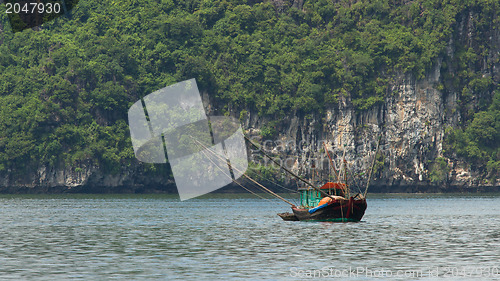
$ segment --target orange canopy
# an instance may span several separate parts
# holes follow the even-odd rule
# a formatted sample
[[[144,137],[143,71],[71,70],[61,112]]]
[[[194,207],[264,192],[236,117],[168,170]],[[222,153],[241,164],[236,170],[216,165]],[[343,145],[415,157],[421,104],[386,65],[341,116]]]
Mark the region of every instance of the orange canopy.
[[[332,188],[344,190],[346,188],[346,184],[342,183],[330,182],[328,182],[324,184],[320,189],[332,189]]]

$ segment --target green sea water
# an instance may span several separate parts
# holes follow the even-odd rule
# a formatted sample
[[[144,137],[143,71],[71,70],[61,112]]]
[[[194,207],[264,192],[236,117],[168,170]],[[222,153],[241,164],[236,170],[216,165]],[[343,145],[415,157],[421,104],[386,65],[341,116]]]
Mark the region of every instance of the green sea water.
[[[275,214],[289,210],[288,206],[277,200],[268,201],[245,194],[217,194],[181,202],[176,196],[163,195],[0,195],[0,280],[281,280],[442,280],[500,280],[500,194],[424,194],[368,195],[368,207],[361,223],[285,222]]]

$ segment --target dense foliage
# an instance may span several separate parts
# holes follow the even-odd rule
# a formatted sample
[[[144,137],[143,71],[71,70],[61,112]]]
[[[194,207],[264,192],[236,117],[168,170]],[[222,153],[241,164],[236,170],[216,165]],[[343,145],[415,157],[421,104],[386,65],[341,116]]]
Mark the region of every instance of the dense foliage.
[[[486,176],[488,180],[495,181],[500,171],[500,92],[496,92],[492,103],[486,110],[475,113],[472,119],[465,128],[458,128],[449,132],[449,136],[446,142],[447,149],[468,160],[472,167],[486,169]]]
[[[446,56],[446,48],[458,16],[471,9],[484,10],[491,18],[499,12],[499,3],[495,0],[425,0],[403,1],[385,0],[353,1],[307,0],[303,1],[215,0],[109,0],[101,1],[81,0],[71,15],[43,25],[40,29],[13,33],[7,28],[7,19],[2,11],[1,23],[5,29],[0,38],[0,171],[45,165],[73,165],[89,159],[112,171],[134,159],[126,121],[127,109],[136,100],[162,87],[185,79],[196,78],[201,89],[210,94],[222,113],[229,113],[245,118],[243,112],[251,111],[279,119],[292,110],[305,114],[322,114],[325,107],[336,103],[339,96],[349,96],[358,110],[364,110],[383,101],[393,77],[399,73],[412,73],[418,78],[422,78],[439,56]],[[465,142],[454,145],[458,153],[467,157],[476,157],[461,151],[462,147],[476,145],[480,151],[486,152],[494,146],[498,154],[498,127],[493,127],[492,137],[477,139],[472,137],[481,126],[499,118],[498,110],[493,107],[484,113],[470,114],[474,121],[455,133],[470,135],[471,139],[457,137]],[[491,45],[478,50],[470,49],[460,54],[480,59]],[[473,87],[492,87],[492,81],[475,81],[464,94],[475,95]],[[463,69],[471,83],[477,69],[464,64]],[[274,128],[270,127],[263,132],[272,136]]]
[[[468,27],[463,27],[464,31],[473,27],[473,32],[469,32],[465,40],[457,40],[453,45],[455,52],[453,58],[447,58],[442,65],[443,80],[442,91],[446,93],[458,93],[459,103],[459,112],[462,118],[458,128],[448,128],[447,138],[444,143],[445,155],[451,158],[465,159],[473,170],[480,171],[483,176],[478,179],[486,183],[494,182],[500,175],[500,92],[498,76],[492,76],[493,69],[498,68],[499,62],[499,56],[491,56],[492,52],[498,54],[498,47],[493,40],[488,40],[500,27],[500,2],[496,1],[485,5],[473,2],[469,10],[469,18],[473,12],[477,15]],[[433,167],[439,167],[436,163]],[[442,161],[435,161],[440,162],[442,167]]]

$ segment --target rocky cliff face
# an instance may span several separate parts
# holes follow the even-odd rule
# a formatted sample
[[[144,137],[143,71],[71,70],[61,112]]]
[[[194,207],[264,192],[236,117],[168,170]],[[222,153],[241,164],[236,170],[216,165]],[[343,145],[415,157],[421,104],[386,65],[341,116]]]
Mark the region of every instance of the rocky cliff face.
[[[455,55],[455,45],[460,44],[470,47],[474,44],[471,39],[474,35],[473,20],[475,16],[472,11],[461,16],[457,23],[454,35],[450,38],[446,55],[441,56],[433,63],[434,67],[420,80],[409,74],[403,74],[393,79],[383,104],[366,111],[356,111],[348,97],[340,97],[338,105],[326,110],[326,116],[301,116],[295,113],[288,117],[278,129],[279,135],[274,140],[264,140],[259,137],[261,127],[267,120],[251,115],[246,122],[248,133],[261,142],[266,150],[281,158],[287,166],[310,178],[317,176],[325,178],[328,174],[328,159],[324,151],[323,143],[339,160],[344,153],[349,166],[356,175],[368,171],[375,153],[378,136],[382,136],[380,152],[373,179],[375,190],[386,191],[427,191],[477,189],[487,189],[500,186],[500,180],[493,182],[483,181],[484,172],[474,170],[463,160],[448,157],[444,154],[443,147],[447,128],[456,128],[463,117],[458,109],[460,92],[452,86],[444,92],[442,85],[449,83],[442,75],[442,64],[452,65]],[[498,62],[500,51],[500,28],[492,28],[486,39],[488,46],[496,46],[485,56],[485,63],[481,70],[483,76],[491,76],[497,85],[500,80],[500,66]],[[437,158],[443,158],[448,164],[447,173],[439,184],[432,186],[430,179],[430,171]],[[454,69],[447,67],[448,77],[453,76]],[[252,159],[259,159],[258,153],[254,153]],[[488,65],[486,60],[495,63]],[[263,163],[260,159],[257,163]],[[338,161],[337,166],[342,162]]]
[[[378,165],[373,178],[374,189],[381,191],[435,191],[447,189],[456,190],[500,185],[500,181],[487,183],[480,180],[484,175],[471,169],[463,160],[446,158],[442,151],[447,128],[455,126],[460,119],[460,114],[457,109],[457,94],[445,95],[435,88],[440,83],[439,63],[434,72],[422,80],[417,80],[409,75],[401,76],[391,88],[391,93],[386,99],[384,104],[363,112],[357,112],[347,98],[342,99],[337,107],[328,109],[326,119],[300,117],[296,115],[286,120],[287,126],[279,128],[279,136],[273,140],[265,140],[259,137],[259,126],[267,121],[256,118],[250,122],[248,133],[261,143],[266,151],[279,156],[288,167],[309,178],[318,177],[325,179],[329,173],[328,161],[323,143],[337,160],[335,165],[340,168],[343,151],[349,167],[356,174],[367,172],[371,166],[376,149],[378,135],[382,135]],[[438,157],[442,157],[448,162],[449,171],[444,182],[438,186],[432,187],[429,175],[432,165]],[[251,158],[257,164],[272,165],[264,162],[256,151]],[[366,177],[357,178],[360,184]]]
[[[460,95],[459,89],[454,89],[452,85],[444,92],[442,85],[449,85],[443,71],[452,76],[455,70],[450,66],[455,58],[456,44],[472,47],[474,31],[473,20],[475,16],[472,11],[458,19],[455,32],[449,41],[447,53],[436,59],[433,68],[420,80],[410,74],[402,74],[393,78],[383,103],[364,111],[356,110],[349,97],[339,97],[339,103],[327,109],[324,115],[314,114],[307,115],[291,112],[276,128],[277,134],[269,139],[262,139],[261,130],[272,120],[259,116],[250,110],[242,122],[248,134],[263,145],[265,150],[280,158],[284,165],[308,178],[327,178],[329,174],[329,162],[324,150],[324,144],[340,166],[339,160],[344,153],[349,167],[355,174],[366,172],[371,165],[375,153],[378,136],[383,136],[373,180],[375,190],[386,191],[423,191],[428,190],[473,188],[489,186],[500,186],[500,181],[486,183],[480,179],[484,176],[462,160],[449,157],[442,149],[447,129],[456,127],[462,119],[462,112],[458,110]],[[21,175],[8,172],[0,176],[0,191],[9,192],[86,191],[101,192],[124,191],[175,191],[175,184],[170,177],[158,173],[152,175],[145,171],[140,163],[121,168],[118,173],[110,173],[89,161],[77,167],[68,167],[61,163],[58,167],[44,166]],[[481,70],[483,75],[492,77],[497,85],[500,80],[500,28],[496,27],[491,30],[484,39],[492,47],[485,56],[485,63]],[[435,188],[430,188],[430,171],[435,159],[443,157],[449,167],[444,182]],[[218,106],[208,94],[204,92],[203,97],[208,113],[213,113]],[[249,149],[252,162],[269,166],[258,152]],[[285,183],[294,184],[291,178],[282,178]],[[232,115],[239,116],[239,112],[229,107]],[[298,0],[293,3],[301,7],[303,1]],[[360,184],[362,177],[355,177]],[[443,63],[449,65],[444,71]],[[0,24],[0,35],[3,29]]]
[[[162,171],[152,172],[144,169],[144,165],[137,163],[138,164],[126,168],[122,168],[118,173],[111,173],[102,169],[102,168],[88,160],[86,163],[81,163],[78,167],[74,166],[62,166],[57,167],[49,166],[43,166],[35,171],[29,171],[22,175],[10,173],[6,173],[0,176],[0,192],[7,193],[54,193],[69,192],[114,193],[138,193],[175,192],[176,188],[173,179],[168,176],[169,172],[167,167],[163,167]]]
[[[278,140],[269,141],[261,140],[268,151],[283,154],[282,158],[288,159],[287,163],[294,163],[290,167],[311,178],[317,173],[323,177],[328,173],[328,162],[323,143],[338,160],[344,153],[349,167],[358,174],[369,170],[376,150],[378,135],[382,136],[380,151],[382,165],[374,175],[375,184],[381,186],[398,186],[399,191],[402,186],[412,188],[429,185],[429,168],[435,158],[443,156],[443,143],[446,128],[455,125],[460,116],[456,109],[456,95],[445,96],[434,87],[440,83],[439,62],[435,70],[423,80],[416,80],[410,75],[402,75],[390,88],[390,93],[383,104],[362,112],[356,111],[348,98],[341,98],[337,107],[328,109],[324,119],[294,116],[285,122],[289,125],[280,129]],[[473,185],[471,172],[464,168],[463,163],[455,163],[450,160],[450,164],[456,167],[450,173],[451,185]],[[250,127],[259,128],[259,120],[252,120]],[[341,162],[337,160],[336,165],[340,166]],[[259,133],[257,129],[249,132]]]

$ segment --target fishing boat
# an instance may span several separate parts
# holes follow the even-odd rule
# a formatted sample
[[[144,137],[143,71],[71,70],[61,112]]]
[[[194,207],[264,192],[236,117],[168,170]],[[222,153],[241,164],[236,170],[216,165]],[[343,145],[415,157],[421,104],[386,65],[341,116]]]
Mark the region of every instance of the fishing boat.
[[[352,179],[352,173],[348,173],[347,162],[345,158],[345,148],[341,168],[337,171],[325,144],[325,150],[330,161],[330,167],[334,172],[338,182],[327,182],[321,186],[316,186],[278,163],[274,158],[269,155],[258,145],[246,136],[243,136],[246,140],[282,169],[306,185],[307,186],[298,189],[300,196],[300,204],[297,206],[288,200],[279,195],[255,180],[242,171],[233,166],[232,169],[239,173],[264,191],[283,201],[291,206],[292,212],[282,213],[277,214],[285,221],[318,221],[341,222],[360,222],[367,208],[366,196],[374,166],[380,143],[380,136],[378,141],[377,148],[371,167],[366,187],[364,191],[355,193],[348,183],[349,175]],[[224,158],[197,141],[198,144],[219,159],[224,160]],[[246,190],[259,196],[234,179],[232,181]]]
[[[277,214],[284,220],[289,221],[318,221],[341,222],[357,222],[361,221],[367,207],[366,197],[366,193],[357,193],[352,196],[353,192],[347,184],[348,175],[347,170],[347,163],[344,159],[342,168],[338,171],[336,169],[327,150],[326,150],[332,167],[339,182],[326,182],[322,187],[317,187],[309,182],[295,175],[309,186],[297,189],[300,195],[300,206],[291,206],[292,213],[281,213]],[[345,182],[340,182],[341,178]]]
[[[344,192],[347,188],[346,184],[333,182],[327,182],[319,189],[331,196],[325,196],[317,190],[309,187],[299,188],[300,198],[300,207],[291,206],[293,213],[281,213],[277,214],[284,220],[289,221],[319,221],[342,222],[357,222],[361,220],[367,207],[366,199],[360,194],[346,199]]]
[[[355,194],[348,184],[348,171],[347,162],[345,158],[345,145],[342,164],[339,170],[336,169],[331,157],[325,144],[325,151],[330,161],[330,168],[333,170],[338,181],[336,182],[328,182],[319,187],[304,179],[286,168],[281,166],[281,168],[299,180],[306,184],[306,186],[298,189],[300,196],[300,206],[296,206],[286,200],[285,202],[291,205],[292,212],[282,213],[277,214],[285,221],[319,221],[342,222],[360,222],[367,208],[366,197],[377,153],[378,153],[381,137],[379,136],[376,152],[371,167],[365,191],[363,193],[359,192]],[[255,144],[251,140],[247,139],[252,145],[260,149],[262,153],[268,157],[277,164],[272,158]]]

